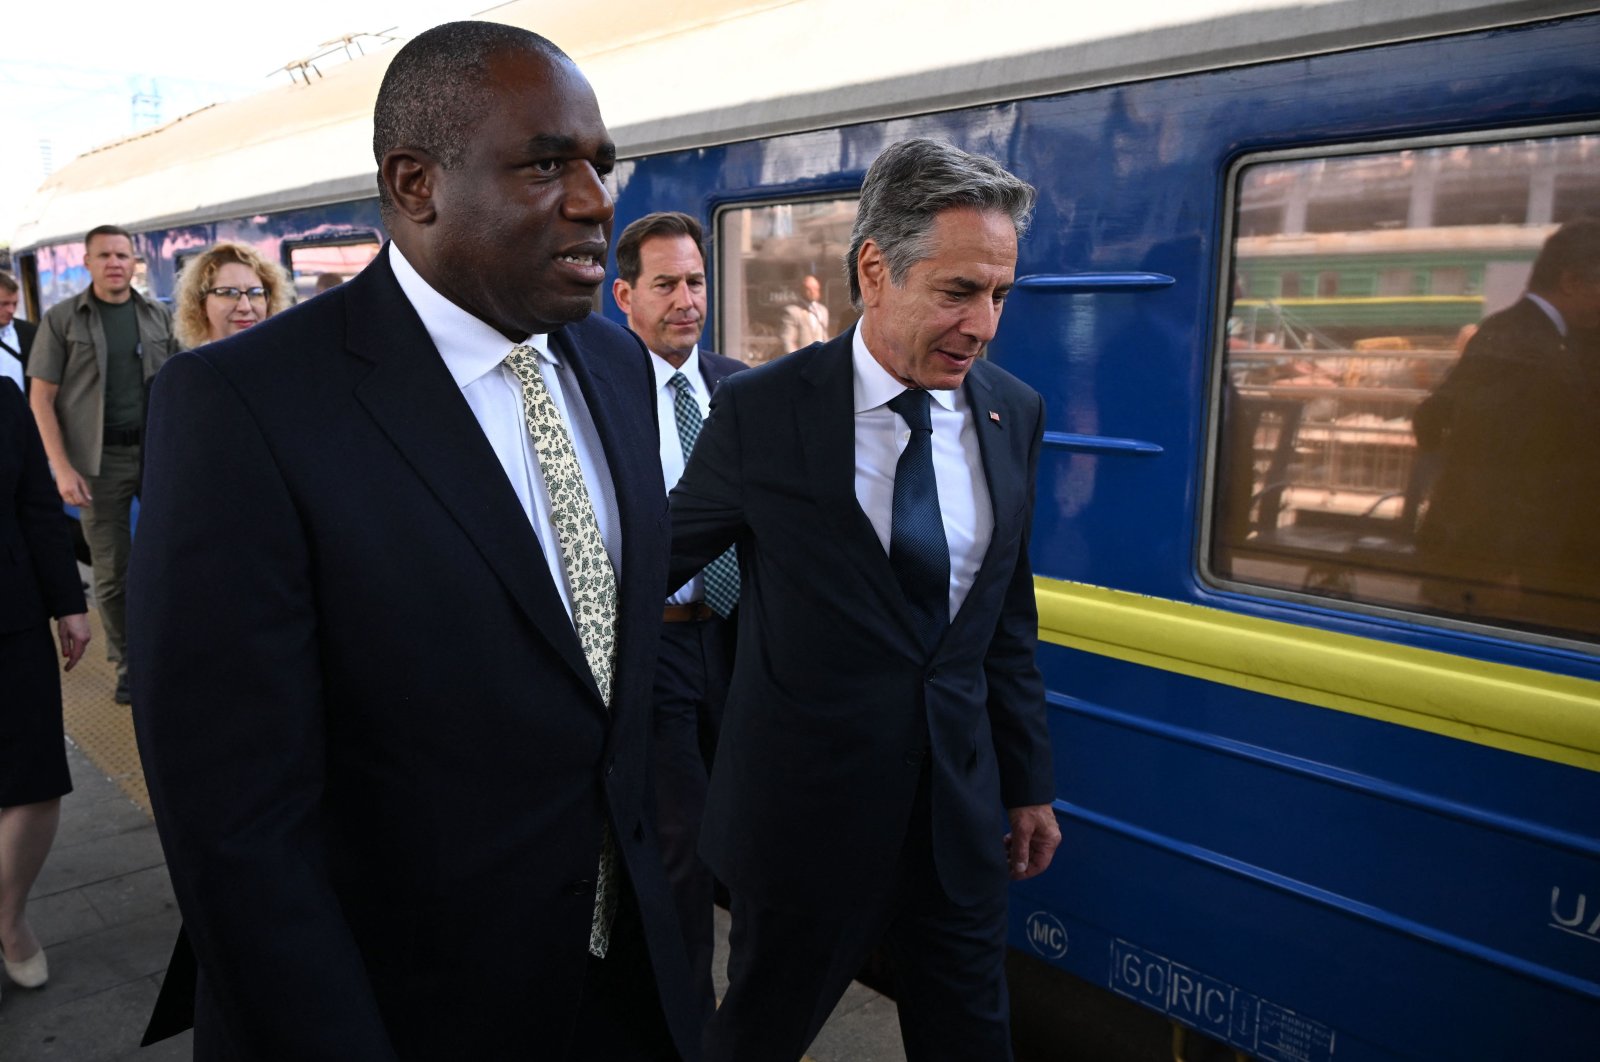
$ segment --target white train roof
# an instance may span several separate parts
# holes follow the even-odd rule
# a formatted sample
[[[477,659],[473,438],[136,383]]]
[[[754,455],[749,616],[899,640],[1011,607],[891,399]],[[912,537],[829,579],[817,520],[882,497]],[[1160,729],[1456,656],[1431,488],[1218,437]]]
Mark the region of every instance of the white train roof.
[[[1178,73],[1592,11],[1597,5],[1573,0],[1210,0],[1129,0],[1093,5],[1041,2],[996,9],[968,0],[715,0],[593,9],[555,0],[511,0],[477,16],[537,30],[564,48],[589,76],[623,158]],[[213,106],[84,154],[50,177],[29,201],[11,245],[17,251],[75,239],[107,220],[137,231],[374,196],[376,168],[370,152],[372,104],[396,45],[327,69],[326,75]]]

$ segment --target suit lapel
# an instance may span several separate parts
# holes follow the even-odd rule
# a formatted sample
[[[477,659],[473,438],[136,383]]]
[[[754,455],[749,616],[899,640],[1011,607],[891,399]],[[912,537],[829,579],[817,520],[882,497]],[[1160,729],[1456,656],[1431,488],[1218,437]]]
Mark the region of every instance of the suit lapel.
[[[921,642],[906,599],[872,523],[861,508],[855,493],[855,447],[853,346],[853,328],[823,344],[801,376],[811,386],[811,393],[795,403],[796,431],[812,494],[825,520],[833,526],[833,540],[839,544],[838,555],[848,559],[865,586],[884,602],[885,610],[899,619],[906,635],[915,643]]]
[[[415,311],[400,289],[385,255],[349,284],[347,337],[350,352],[373,366],[354,388],[357,399],[473,543],[532,623],[591,690],[595,689],[579,640],[553,583],[538,540],[498,460]]]
[[[620,663],[639,640],[649,639],[646,655],[654,659],[656,634],[652,623],[659,623],[660,608],[667,591],[641,575],[660,565],[660,558],[648,556],[646,551],[665,544],[660,529],[666,508],[665,491],[656,446],[657,428],[645,420],[653,411],[653,379],[645,351],[640,346],[630,369],[636,374],[634,393],[648,397],[648,403],[628,400],[626,375],[630,367],[623,359],[604,357],[601,351],[583,346],[579,326],[570,326],[551,334],[552,345],[578,382],[601,443],[613,489],[621,534],[620,577],[618,581],[617,650]],[[617,708],[631,702],[626,689],[619,685],[613,689],[612,705]],[[631,671],[619,666],[616,673],[619,683],[627,679]],[[638,447],[637,440],[650,440],[649,450]]]
[[[716,388],[723,378],[723,374],[714,367],[702,352],[699,362],[700,370],[708,394],[714,394]]]
[[[952,618],[952,626],[960,620],[982,584],[1000,569],[1002,549],[1010,540],[1010,523],[1027,498],[1022,471],[1013,458],[1014,448],[1008,444],[1006,433],[1027,430],[1010,404],[999,399],[987,378],[988,366],[981,361],[974,364],[964,384],[965,394],[979,444],[980,458],[986,479],[993,519],[990,541],[958,615]]]

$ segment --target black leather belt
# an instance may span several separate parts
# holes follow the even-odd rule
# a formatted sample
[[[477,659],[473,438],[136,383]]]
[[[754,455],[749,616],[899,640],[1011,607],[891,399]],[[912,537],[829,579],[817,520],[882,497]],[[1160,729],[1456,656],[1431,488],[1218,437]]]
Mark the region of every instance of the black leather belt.
[[[142,429],[116,429],[106,428],[103,434],[103,445],[128,446],[136,446],[142,444]]]
[[[688,604],[678,605],[668,604],[664,606],[663,618],[665,622],[684,622],[701,621],[718,618],[718,614],[703,602],[693,602]]]

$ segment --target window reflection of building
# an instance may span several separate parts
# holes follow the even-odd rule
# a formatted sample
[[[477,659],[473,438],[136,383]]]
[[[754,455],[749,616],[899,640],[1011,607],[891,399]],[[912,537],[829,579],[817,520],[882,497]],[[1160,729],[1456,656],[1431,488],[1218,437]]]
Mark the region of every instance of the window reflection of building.
[[[303,301],[326,289],[331,282],[321,280],[325,276],[349,277],[359,272],[377,255],[381,246],[376,237],[334,242],[321,242],[291,245],[288,251],[291,274],[293,278],[297,301]]]
[[[850,304],[842,265],[857,207],[856,199],[832,199],[733,208],[722,211],[717,218],[718,267],[716,308],[719,352],[757,365],[789,352],[784,341],[783,319],[787,308],[808,303],[804,279],[809,275],[817,278],[830,329],[836,335],[859,317]]]
[[[1564,220],[1600,211],[1600,135],[1583,135],[1263,162],[1240,170],[1229,311],[1211,570],[1233,580],[1313,595],[1600,641],[1600,624],[1571,618],[1600,611],[1566,610],[1563,619],[1483,606],[1511,596],[1480,594],[1471,616],[1440,608],[1417,565],[1416,530],[1436,468],[1418,451],[1411,421],[1417,405],[1447,377],[1478,322],[1520,299],[1539,248]]]

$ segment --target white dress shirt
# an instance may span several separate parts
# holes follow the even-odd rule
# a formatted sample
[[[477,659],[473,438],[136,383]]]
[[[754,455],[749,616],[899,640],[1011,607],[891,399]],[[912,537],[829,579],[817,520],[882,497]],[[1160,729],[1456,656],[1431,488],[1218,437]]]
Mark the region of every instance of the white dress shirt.
[[[703,420],[709,414],[710,396],[698,362],[698,347],[696,343],[681,367],[675,368],[664,358],[651,351],[651,363],[655,374],[661,463],[666,488],[669,492],[682,476],[686,461],[676,423],[675,404],[677,389],[669,384],[675,373],[682,372],[687,379]],[[667,604],[687,604],[703,600],[703,578],[697,574],[666,599]]]
[[[954,620],[969,590],[992,537],[994,520],[991,501],[982,465],[976,426],[963,388],[930,391],[930,420],[932,428],[932,457],[943,524],[950,555],[949,615]],[[886,404],[906,389],[871,354],[864,341],[865,319],[856,327],[853,338],[855,454],[855,495],[887,554],[891,543],[893,489],[897,463],[909,440],[910,428]]]
[[[550,499],[525,419],[521,382],[503,362],[515,344],[489,325],[434,290],[405,259],[396,245],[389,244],[390,262],[404,294],[412,304],[494,451],[539,540],[554,583],[571,618],[571,593],[552,517]],[[569,431],[607,552],[620,584],[621,526],[613,485],[598,434],[574,374],[552,352],[547,334],[538,334],[523,341],[536,350],[546,386]]]
[[[1543,297],[1530,291],[1525,293],[1525,297],[1541,309],[1550,319],[1561,337],[1566,339],[1568,331],[1564,316],[1556,307]]]
[[[26,390],[22,362],[8,350],[0,348],[0,378],[9,378],[15,380],[19,388]],[[8,322],[4,327],[0,327],[0,341],[12,350],[21,351],[20,340],[13,322]]]

